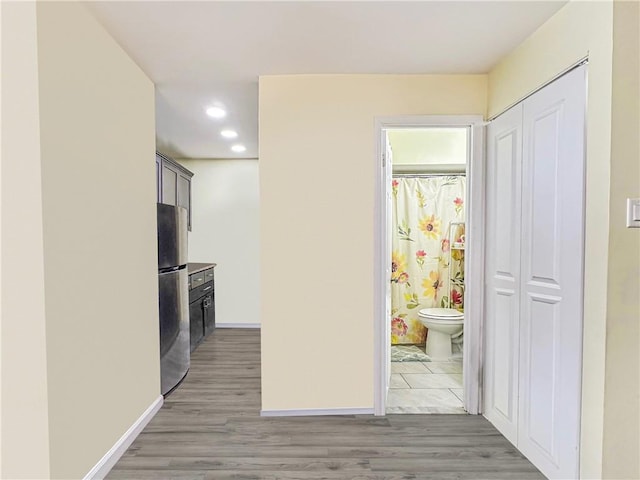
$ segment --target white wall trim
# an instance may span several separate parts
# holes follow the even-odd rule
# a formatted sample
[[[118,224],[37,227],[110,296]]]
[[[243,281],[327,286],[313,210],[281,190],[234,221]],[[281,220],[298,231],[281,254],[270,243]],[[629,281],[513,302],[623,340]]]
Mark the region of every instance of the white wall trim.
[[[259,329],[261,328],[261,324],[257,323],[216,323],[215,327],[218,328],[233,328],[254,329]]]
[[[385,415],[386,391],[386,379],[385,350],[387,346],[385,333],[389,323],[385,317],[386,282],[384,265],[387,261],[384,242],[386,224],[386,202],[388,185],[384,182],[386,170],[383,166],[382,155],[384,151],[385,129],[409,129],[413,128],[462,126],[470,128],[472,141],[469,161],[475,164],[469,167],[467,208],[468,216],[481,214],[484,203],[484,156],[483,127],[485,123],[481,115],[411,115],[413,116],[375,117],[375,143],[374,242],[374,415]],[[473,282],[476,287],[465,300],[465,338],[472,337],[477,344],[470,352],[467,341],[464,342],[465,398],[465,408],[471,413],[476,414],[480,412],[480,385],[482,374],[482,337],[484,285],[483,271],[484,253],[483,249],[484,231],[484,223],[481,219],[468,225],[467,229],[472,228],[468,240],[468,251],[470,252],[469,283]],[[468,308],[468,300],[471,300],[472,309]]]
[[[485,123],[481,115],[406,115],[402,116],[390,116],[376,117],[376,125],[382,126],[382,128],[403,129],[434,127],[444,127],[480,125]]]
[[[133,442],[159,410],[163,404],[163,397],[161,394],[142,414],[112,447],[85,476],[83,480],[103,480],[109,472]]]
[[[387,370],[385,349],[386,345],[386,298],[387,292],[384,266],[387,259],[386,245],[385,238],[388,218],[386,211],[387,188],[385,180],[387,176],[387,166],[382,160],[386,146],[385,127],[391,119],[386,119],[375,118],[375,146],[374,169],[375,173],[374,214],[374,228],[373,237],[374,241],[373,278],[374,297],[373,315],[374,323],[373,327],[374,339],[374,415],[379,416],[385,415],[387,391]]]
[[[291,416],[321,416],[344,415],[370,415],[374,413],[374,408],[337,408],[333,409],[303,409],[261,410],[260,415],[264,417]]]
[[[465,283],[465,302],[463,371],[464,407],[471,414],[478,414],[482,412],[483,370],[484,338],[483,334],[484,322],[484,275],[485,203],[485,125],[480,122],[471,126],[467,178],[467,201],[466,224],[467,248],[471,253],[469,260],[465,262],[465,278],[474,279]]]

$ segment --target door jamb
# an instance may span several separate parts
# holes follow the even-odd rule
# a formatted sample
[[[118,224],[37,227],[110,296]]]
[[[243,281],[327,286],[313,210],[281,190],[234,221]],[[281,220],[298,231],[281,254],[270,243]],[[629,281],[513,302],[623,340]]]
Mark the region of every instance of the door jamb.
[[[467,162],[467,224],[466,233],[468,250],[472,252],[471,261],[465,263],[465,277],[470,279],[465,286],[465,312],[464,327],[465,335],[463,363],[464,403],[465,409],[471,414],[481,414],[482,371],[484,307],[484,180],[485,169],[484,154],[484,121],[481,115],[427,115],[413,116],[375,117],[375,146],[374,239],[374,415],[385,415],[387,366],[385,364],[386,334],[391,325],[385,317],[386,280],[384,266],[390,256],[390,252],[385,252],[385,238],[388,221],[386,203],[389,186],[385,181],[387,170],[392,167],[384,160],[386,130],[437,127],[469,127],[469,136]]]

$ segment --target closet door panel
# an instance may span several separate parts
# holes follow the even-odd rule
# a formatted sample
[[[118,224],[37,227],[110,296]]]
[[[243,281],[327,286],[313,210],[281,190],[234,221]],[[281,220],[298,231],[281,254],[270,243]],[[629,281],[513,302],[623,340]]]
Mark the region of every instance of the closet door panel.
[[[518,447],[548,478],[577,478],[579,461],[578,451],[579,439],[581,387],[583,243],[585,69],[580,67],[562,77],[524,101],[522,228],[522,267],[521,284]]]
[[[556,360],[557,356],[556,347],[550,340],[558,329],[558,302],[552,299],[531,295],[526,305],[528,317],[535,318],[535,322],[528,323],[526,334],[530,339],[529,345],[530,349],[527,363],[523,362],[523,366],[527,365],[531,384],[536,386],[535,390],[530,390],[525,398],[527,405],[521,410],[528,413],[526,427],[530,439],[547,452],[553,455],[554,447],[553,422],[548,420],[553,418],[556,414],[554,410],[554,393],[557,387],[556,368]]]
[[[521,160],[522,144],[522,104],[510,110],[491,123],[487,131],[487,203],[486,260],[485,335],[486,349],[484,414],[513,444],[517,441],[518,399],[518,371],[520,259]]]
[[[539,281],[549,285],[553,284],[557,285],[559,269],[559,230],[558,226],[559,214],[559,189],[562,179],[558,178],[559,172],[559,138],[561,122],[563,114],[563,102],[551,106],[538,114],[534,118],[528,119],[530,132],[528,157],[530,161],[527,171],[528,203],[529,210],[523,220],[528,223],[529,243],[532,253],[528,258],[529,264],[527,270],[530,274],[529,281]]]
[[[520,156],[517,151],[520,133],[513,128],[496,138],[495,193],[495,205],[496,209],[495,216],[495,275],[501,275],[503,280],[514,280],[514,264],[517,259],[517,246],[513,241],[513,233],[520,227],[516,223],[518,219],[517,211],[520,206],[515,190],[519,182],[517,175],[520,169],[518,164]]]
[[[494,410],[494,415],[501,417],[501,421],[508,424],[507,432],[511,435],[516,433],[517,414],[517,383],[516,379],[517,369],[517,352],[514,341],[517,337],[517,324],[514,320],[517,316],[517,298],[513,289],[496,289],[494,301],[495,305],[494,314],[495,321],[492,330],[493,354],[492,362],[495,366],[494,370],[492,394],[492,406]]]

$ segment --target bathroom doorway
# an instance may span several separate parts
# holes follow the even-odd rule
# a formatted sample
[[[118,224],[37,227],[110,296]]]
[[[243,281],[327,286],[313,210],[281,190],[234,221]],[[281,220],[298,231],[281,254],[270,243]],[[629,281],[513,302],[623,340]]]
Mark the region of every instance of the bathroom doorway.
[[[480,326],[481,274],[478,268],[482,247],[474,247],[480,237],[477,232],[481,222],[481,196],[474,185],[482,185],[482,129],[480,117],[421,117],[408,122],[403,119],[385,119],[378,122],[380,160],[382,164],[380,172],[380,214],[378,259],[384,262],[376,270],[378,292],[376,314],[376,387],[375,414],[382,415],[386,413],[450,414],[479,413]]]

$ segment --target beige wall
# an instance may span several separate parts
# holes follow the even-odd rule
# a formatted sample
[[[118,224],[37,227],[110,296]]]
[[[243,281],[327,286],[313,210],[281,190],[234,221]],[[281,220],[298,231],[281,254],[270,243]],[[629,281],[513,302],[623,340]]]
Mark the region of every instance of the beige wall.
[[[2,200],[2,148],[0,147],[0,479],[2,476],[2,396],[2,342],[2,296],[2,257],[1,253],[2,249]],[[2,5],[0,5],[0,62],[3,57],[1,52],[3,43],[1,34],[2,30]],[[0,111],[2,111],[2,75],[0,75]],[[0,146],[2,145],[2,114],[0,113]]]
[[[374,175],[375,116],[434,114],[485,114],[487,76],[393,75],[301,75],[261,77],[259,81],[261,272],[262,352],[262,406],[264,410],[331,408],[373,408],[373,357]]]
[[[12,151],[13,161],[3,161],[4,174],[12,176],[2,187],[13,208],[3,208],[3,312],[15,328],[2,330],[4,364],[23,374],[19,380],[3,374],[3,475],[8,478],[82,478],[159,395],[159,371],[155,217],[154,134],[153,84],[78,3],[44,3],[30,4],[30,23],[18,25],[26,49],[9,52],[29,55],[14,62],[25,71],[18,79],[3,65],[3,81],[15,80],[16,99],[10,114],[22,122]],[[3,113],[9,96],[3,90]],[[38,106],[40,139],[37,132]],[[6,232],[14,227],[11,238]]]
[[[2,140],[1,144],[2,168],[1,200],[2,248],[1,252],[2,270],[1,310],[2,322],[1,341],[2,359],[1,386],[2,408],[0,415],[2,419],[2,463],[1,478],[49,478],[49,443],[44,288],[44,273],[41,180],[36,29],[36,10],[35,3],[1,2],[2,16],[2,49],[1,53],[2,87]]]
[[[393,165],[415,165],[452,164],[465,165],[467,160],[467,137],[468,129],[464,128],[449,129],[443,128],[432,128],[430,129],[402,129],[388,130],[388,139],[393,155]]]
[[[627,306],[614,304],[621,286],[619,274],[626,278],[633,269],[633,253],[627,260],[626,266],[622,267],[623,259],[610,256],[617,245],[633,248],[633,232],[621,232],[619,224],[623,209],[621,198],[635,193],[631,184],[637,177],[630,174],[633,162],[633,139],[637,139],[637,128],[634,134],[626,137],[620,132],[615,132],[613,148],[626,153],[619,159],[612,158],[612,84],[613,5],[611,1],[591,2],[573,2],[569,3],[489,73],[489,115],[493,116],[583,57],[589,56],[588,79],[585,276],[582,427],[581,436],[581,474],[583,478],[601,478],[603,471],[603,438],[615,438],[616,445],[626,445],[637,453],[637,421],[623,428],[624,414],[617,418],[609,406],[621,406],[615,398],[623,397],[635,402],[634,409],[637,415],[637,374],[632,382],[614,377],[618,371],[629,371],[627,363],[619,360],[626,355],[631,362],[634,357],[628,357],[629,349],[635,348],[637,360],[638,334],[626,338],[633,338],[633,348],[622,337],[621,327],[627,323],[627,315],[637,308],[638,295],[630,295]],[[630,100],[623,91],[627,87],[617,84],[614,94],[619,106],[614,106],[614,122],[625,123],[630,114],[620,106]],[[612,464],[625,455],[626,447],[613,456],[614,446],[605,451],[604,465],[609,464],[608,455],[613,455]],[[613,74],[619,76],[624,68],[637,68],[637,62],[615,70]],[[619,189],[618,179],[627,176],[626,188]],[[623,52],[626,63],[633,46]],[[606,354],[607,390],[605,395],[605,356]],[[628,283],[621,293],[634,286]],[[605,422],[605,396],[607,417],[610,421]],[[612,305],[616,313],[614,321],[611,310]],[[633,461],[628,466],[619,468],[634,468]],[[614,335],[616,339],[607,338],[607,334]],[[602,226],[611,225],[611,230]]]
[[[616,2],[614,6],[612,127],[609,234],[609,263],[608,276],[606,362],[604,420],[603,478],[629,479],[640,478],[639,452],[640,448],[640,327],[640,230],[626,228],[626,197],[640,198],[640,48],[640,4],[636,2]]]
[[[215,270],[216,282],[216,323],[235,324],[260,324],[259,245],[259,210],[258,159],[234,159],[228,160],[214,159],[179,159],[180,163],[195,174],[192,180],[192,205],[193,226],[189,236],[189,261],[194,262],[213,262],[218,264]]]
[[[45,271],[51,465],[52,477],[69,478],[85,475],[159,395],[159,358],[154,150],[154,85],[82,6],[72,3],[44,3],[38,4],[38,31]]]
[[[2,329],[2,274],[1,276],[2,268],[2,214],[2,160],[2,148],[0,147],[0,479],[2,476],[2,395]],[[2,30],[2,6],[0,3],[0,62],[3,56],[1,52],[3,43],[1,34]],[[0,75],[0,111],[2,111],[2,75]],[[0,146],[2,145],[2,114],[0,113]]]

